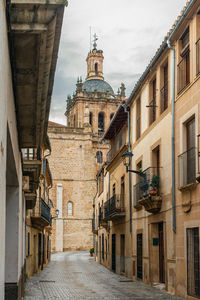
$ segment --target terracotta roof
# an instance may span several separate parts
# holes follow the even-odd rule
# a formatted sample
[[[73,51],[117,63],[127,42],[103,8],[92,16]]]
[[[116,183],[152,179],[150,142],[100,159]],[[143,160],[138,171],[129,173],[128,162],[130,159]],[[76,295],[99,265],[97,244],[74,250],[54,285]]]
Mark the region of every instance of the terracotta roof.
[[[53,127],[67,127],[65,125],[54,122],[50,121],[48,122],[48,126]]]

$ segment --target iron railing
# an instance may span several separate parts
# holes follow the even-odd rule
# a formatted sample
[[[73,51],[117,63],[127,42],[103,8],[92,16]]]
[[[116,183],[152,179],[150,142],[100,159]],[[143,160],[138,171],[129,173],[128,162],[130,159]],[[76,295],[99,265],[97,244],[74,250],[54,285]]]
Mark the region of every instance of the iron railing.
[[[182,59],[177,66],[178,80],[178,93],[180,92],[189,84],[190,80],[190,54],[188,50],[183,57]]]
[[[141,173],[144,175],[139,177],[139,182],[133,186],[134,207],[139,205],[139,203],[138,201],[144,197],[148,196],[150,194],[150,190],[154,190],[156,193],[156,195],[159,195],[160,187],[160,175],[159,177],[160,168],[154,167],[150,167],[148,168]]]
[[[22,150],[23,159],[26,160],[41,160],[41,153],[39,147],[38,149],[34,148],[26,148]]]
[[[168,82],[167,82],[160,91],[161,95],[160,103],[161,107],[161,113],[165,111],[168,107]]]
[[[200,38],[199,38],[196,43],[196,74],[198,75],[200,72]]]
[[[179,174],[179,188],[183,187],[189,184],[195,183],[196,181],[196,151],[195,147],[193,147],[178,156]]]
[[[43,199],[41,199],[41,216],[45,219],[50,223],[51,219],[50,207],[49,207]]]
[[[149,108],[150,110],[149,115],[149,119],[151,125],[156,119],[156,99],[153,99],[149,104]]]
[[[104,216],[105,218],[116,212],[124,212],[125,210],[124,206],[124,202],[123,197],[120,197],[120,195],[113,195],[111,198],[104,203]]]

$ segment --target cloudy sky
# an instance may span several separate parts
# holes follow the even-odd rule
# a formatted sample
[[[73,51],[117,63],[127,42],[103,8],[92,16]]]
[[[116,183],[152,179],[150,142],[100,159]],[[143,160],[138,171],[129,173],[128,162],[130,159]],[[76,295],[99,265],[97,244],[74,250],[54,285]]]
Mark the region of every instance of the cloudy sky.
[[[65,124],[64,111],[65,113],[67,95],[72,94],[75,90],[75,84],[79,75],[85,80],[87,68],[85,60],[90,49],[90,26],[92,29],[92,34],[96,33],[98,36],[97,48],[103,50],[104,54],[104,78],[113,87],[115,94],[122,81],[126,86],[126,96],[129,96],[137,80],[143,72],[150,60],[154,55],[156,50],[160,45],[164,37],[186,3],[186,0],[125,0],[69,0],[69,4],[65,11],[56,73],[51,107],[50,120],[60,123]]]

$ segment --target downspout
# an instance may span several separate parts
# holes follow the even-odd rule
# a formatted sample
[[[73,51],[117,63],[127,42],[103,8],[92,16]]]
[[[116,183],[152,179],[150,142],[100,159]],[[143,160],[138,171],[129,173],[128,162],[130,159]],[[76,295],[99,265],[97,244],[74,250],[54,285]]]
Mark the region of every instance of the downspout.
[[[176,207],[175,188],[175,49],[171,46],[170,41],[168,38],[167,42],[168,48],[172,50],[172,140],[171,138],[172,146],[171,144],[172,150],[172,208],[173,226],[173,232],[176,233]]]
[[[131,186],[132,188],[131,179],[131,172],[127,172],[129,173],[129,230],[131,234],[132,232],[132,191]],[[131,152],[131,148],[130,135],[130,108],[125,105],[127,104],[124,104],[123,107],[124,107],[124,111],[127,113],[128,119],[128,151]],[[129,168],[130,170],[131,162],[131,158],[129,158]]]

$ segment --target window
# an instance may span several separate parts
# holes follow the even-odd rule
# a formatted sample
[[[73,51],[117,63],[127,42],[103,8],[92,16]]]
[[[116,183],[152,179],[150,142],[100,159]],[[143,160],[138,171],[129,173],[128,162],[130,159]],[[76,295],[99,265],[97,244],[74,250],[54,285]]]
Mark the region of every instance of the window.
[[[103,132],[104,130],[104,114],[103,113],[99,113],[98,118],[98,132]]]
[[[102,234],[102,258],[104,261],[104,234]]]
[[[134,203],[134,207],[137,208],[141,207],[138,202],[141,198],[141,194],[142,180],[144,178],[140,177],[142,176],[136,175],[136,183],[133,188]],[[142,161],[139,161],[136,166],[136,170],[138,171],[142,171]]]
[[[99,175],[98,178],[98,195],[99,195],[103,192],[104,188],[104,171],[102,170]]]
[[[89,118],[89,123],[92,127],[93,119],[93,115],[90,111]]]
[[[110,120],[113,118],[114,114],[113,112],[111,115],[110,113]]]
[[[200,261],[199,240],[199,228],[188,228],[186,232],[187,236],[187,289],[188,295],[200,297]]]
[[[193,116],[193,118],[186,122],[185,126],[184,124],[185,133],[186,151],[182,153],[182,154],[178,156],[179,168],[179,187],[182,187],[188,184],[195,183],[196,179],[196,165],[195,152],[196,154],[195,147],[195,119]]]
[[[161,95],[160,104],[160,109],[161,113],[165,111],[168,107],[168,63],[166,63],[166,64],[162,69],[162,74],[163,80],[162,78],[163,84],[163,86],[160,91],[160,97]]]
[[[124,176],[122,177],[121,178],[121,193],[120,202],[121,202],[120,205],[121,203],[120,207],[124,208],[125,194],[125,180]]]
[[[189,42],[189,26],[188,28],[182,36],[180,40],[181,46],[180,44],[181,49],[180,54],[181,59],[177,67],[178,69],[178,92],[181,92],[190,81],[190,61]]]
[[[141,134],[141,101],[139,97],[136,103],[136,139],[140,139],[139,138]]]
[[[200,72],[200,8],[199,10],[196,17],[197,17],[196,28],[196,34],[197,38],[196,45],[196,74],[198,75]]]
[[[102,152],[101,151],[97,151],[96,153],[97,163],[102,163]]]
[[[149,118],[150,116],[150,126],[156,119],[156,77],[151,83],[150,89],[151,89],[150,93],[151,99],[150,97],[151,101],[149,104],[150,112]]]
[[[69,201],[67,205],[68,216],[72,216],[73,214],[73,205],[71,201]]]
[[[98,73],[98,63],[95,63],[95,73]]]

